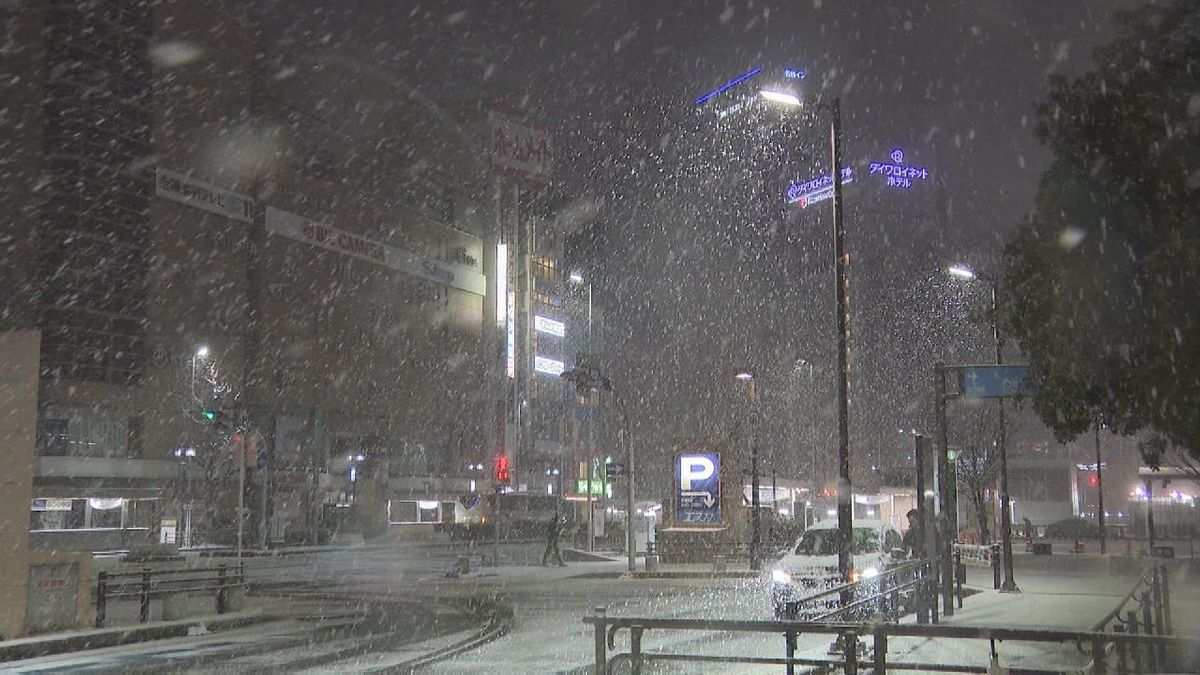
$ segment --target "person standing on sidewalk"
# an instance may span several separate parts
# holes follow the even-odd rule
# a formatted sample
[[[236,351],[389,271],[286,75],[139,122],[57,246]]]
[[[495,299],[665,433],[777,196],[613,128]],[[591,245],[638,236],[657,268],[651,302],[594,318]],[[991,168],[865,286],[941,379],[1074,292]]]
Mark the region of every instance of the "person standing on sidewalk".
[[[559,567],[567,566],[563,560],[559,545],[559,540],[561,531],[562,523],[558,514],[556,513],[551,518],[548,524],[547,533],[547,545],[543,557],[542,565],[547,566],[552,553]]]

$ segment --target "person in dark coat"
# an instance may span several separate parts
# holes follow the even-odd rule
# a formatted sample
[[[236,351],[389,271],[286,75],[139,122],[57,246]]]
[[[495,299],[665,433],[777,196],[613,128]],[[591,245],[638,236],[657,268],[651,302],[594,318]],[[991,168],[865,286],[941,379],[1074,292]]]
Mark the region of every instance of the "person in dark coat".
[[[909,526],[902,539],[902,548],[907,553],[910,558],[921,558],[924,541],[923,533],[919,517],[919,511],[916,509],[910,509],[906,514]]]
[[[558,514],[554,514],[551,518],[548,524],[547,531],[547,545],[543,557],[542,565],[546,567],[552,554],[559,567],[565,566],[559,546],[559,539],[561,531],[562,522]]]

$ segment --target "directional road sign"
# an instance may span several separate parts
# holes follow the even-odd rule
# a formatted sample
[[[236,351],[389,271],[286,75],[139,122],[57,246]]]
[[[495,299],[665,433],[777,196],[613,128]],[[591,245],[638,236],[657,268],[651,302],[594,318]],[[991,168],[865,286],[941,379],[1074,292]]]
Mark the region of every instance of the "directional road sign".
[[[676,519],[680,524],[697,523],[717,523],[721,522],[720,483],[720,462],[718,453],[683,453],[676,456]]]
[[[1033,389],[1028,379],[1029,367],[1024,365],[976,365],[959,368],[962,396],[970,398],[1005,398],[1032,395]]]
[[[613,462],[605,464],[605,469],[606,477],[610,478],[624,476],[626,472],[625,464],[621,462]]]

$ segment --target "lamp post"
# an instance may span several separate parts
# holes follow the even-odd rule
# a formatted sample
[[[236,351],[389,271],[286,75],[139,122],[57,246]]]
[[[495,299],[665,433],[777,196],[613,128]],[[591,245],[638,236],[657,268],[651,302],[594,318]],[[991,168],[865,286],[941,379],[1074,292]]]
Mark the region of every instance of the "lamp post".
[[[751,482],[752,532],[750,552],[750,569],[757,572],[761,567],[760,557],[761,537],[760,480],[758,466],[758,441],[760,418],[761,416],[755,378],[752,372],[744,371],[737,374],[736,378],[743,381],[747,384],[751,404],[750,447],[751,471]]]
[[[1107,550],[1106,543],[1105,520],[1106,518],[1103,493],[1103,471],[1102,467],[1100,433],[1102,422],[1098,414],[1094,427],[1094,440],[1096,461],[1097,491],[1098,502],[1097,511],[1100,554],[1105,555]]]
[[[849,396],[849,310],[846,279],[847,255],[845,249],[845,235],[841,172],[842,163],[840,98],[834,97],[828,104],[820,105],[828,113],[830,141],[831,177],[831,225],[834,261],[834,289],[837,355],[838,443],[838,573],[844,581],[849,582],[852,568],[852,518],[848,412]],[[802,107],[801,97],[777,87],[759,90],[761,97],[773,103],[793,107]]]
[[[1008,484],[1008,470],[1004,398],[997,398],[998,420],[997,444],[1000,460],[1001,534],[1001,538],[1004,579],[1000,591],[1005,592],[1020,592],[1014,580],[1012,540],[1012,517]],[[988,284],[990,292],[990,302],[992,318],[992,330],[995,349],[995,361],[997,365],[1003,364],[1002,339],[999,327],[998,300],[998,286],[995,279],[981,275],[966,265],[953,265],[946,269],[951,276],[970,281],[980,280]]]
[[[589,551],[594,551],[594,532],[593,477],[595,469],[594,456],[594,437],[595,433],[594,406],[593,390],[584,388],[578,390],[578,395],[583,398],[589,409],[588,422],[588,432],[585,463],[587,470],[585,478],[587,509],[587,546]],[[592,283],[584,277],[580,271],[571,271],[568,276],[570,282],[577,285],[586,285],[587,305],[587,351],[590,352],[592,347],[593,317]],[[578,429],[576,425],[576,438]]]

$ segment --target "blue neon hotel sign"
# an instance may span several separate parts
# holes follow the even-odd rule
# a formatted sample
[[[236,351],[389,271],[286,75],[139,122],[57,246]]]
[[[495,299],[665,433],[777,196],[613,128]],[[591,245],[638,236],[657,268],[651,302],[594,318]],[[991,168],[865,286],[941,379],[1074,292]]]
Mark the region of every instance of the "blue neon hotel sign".
[[[832,197],[833,193],[833,180],[831,174],[825,174],[800,183],[792,182],[787,191],[786,201],[790,204],[795,203],[801,208],[823,201]],[[844,186],[853,181],[853,167],[842,167],[841,172],[841,181]]]
[[[930,174],[928,168],[906,165],[904,163],[904,152],[900,149],[894,149],[890,155],[891,163],[881,162],[869,162],[868,167],[868,175],[885,177],[887,186],[897,189],[910,189],[913,185],[915,180],[926,180]]]

